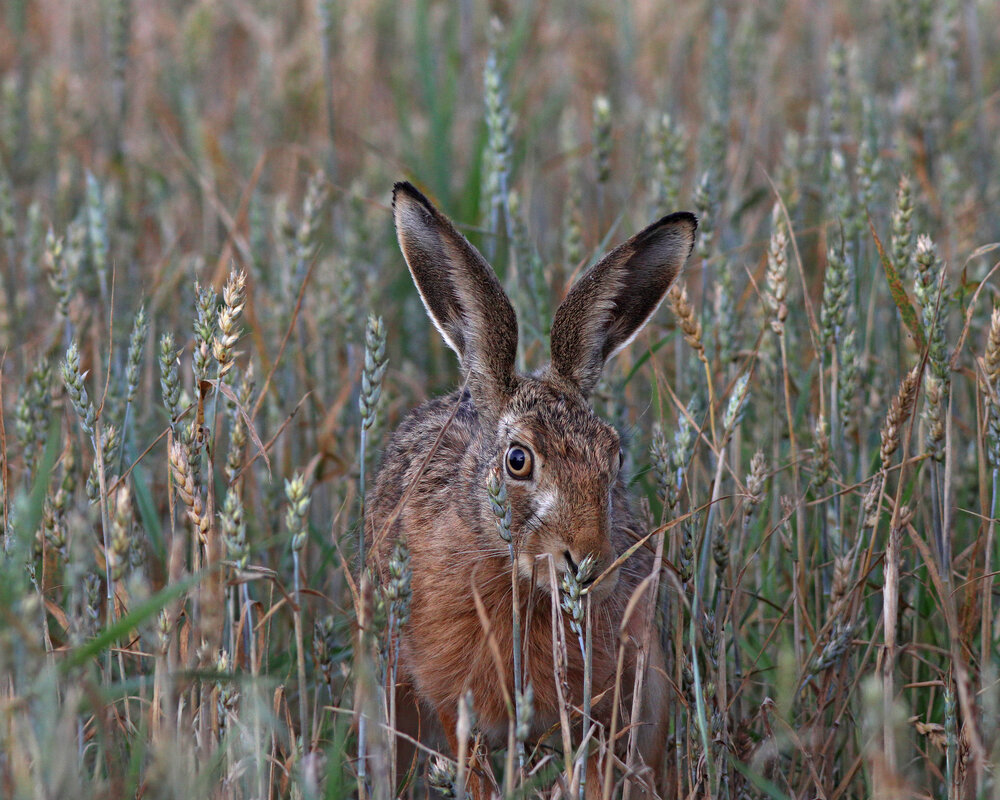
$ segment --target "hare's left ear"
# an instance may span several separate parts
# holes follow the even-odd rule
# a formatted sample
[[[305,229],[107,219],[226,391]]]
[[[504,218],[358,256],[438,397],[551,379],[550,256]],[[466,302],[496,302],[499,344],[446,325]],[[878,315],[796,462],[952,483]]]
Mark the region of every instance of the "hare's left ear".
[[[607,360],[627,345],[638,333],[657,309],[693,248],[698,220],[692,213],[680,212],[662,218],[616,248],[586,272],[574,285],[555,313],[551,331],[552,368],[562,377],[574,383],[585,396],[593,389]]]
[[[448,345],[456,352],[481,412],[495,411],[502,407],[514,387],[518,334],[516,315],[493,270],[481,255],[429,201],[425,196],[409,183],[401,182],[394,186],[393,209],[398,241],[419,293],[431,319]]]

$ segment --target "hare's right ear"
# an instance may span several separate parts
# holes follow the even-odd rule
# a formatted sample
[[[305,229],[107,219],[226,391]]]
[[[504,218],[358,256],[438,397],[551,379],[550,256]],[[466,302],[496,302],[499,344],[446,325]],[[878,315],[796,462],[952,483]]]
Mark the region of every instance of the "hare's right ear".
[[[693,213],[679,212],[662,218],[614,249],[578,279],[555,313],[551,330],[551,365],[557,373],[577,386],[583,395],[588,395],[596,384],[606,361],[627,345],[638,333],[657,309],[693,248],[697,221]]]
[[[511,392],[515,382],[515,365],[518,332],[516,315],[493,270],[482,256],[428,200],[425,196],[408,182],[395,183],[393,194],[393,212],[398,241],[418,291],[432,321],[450,347],[457,353],[474,397],[479,401],[498,407]]]

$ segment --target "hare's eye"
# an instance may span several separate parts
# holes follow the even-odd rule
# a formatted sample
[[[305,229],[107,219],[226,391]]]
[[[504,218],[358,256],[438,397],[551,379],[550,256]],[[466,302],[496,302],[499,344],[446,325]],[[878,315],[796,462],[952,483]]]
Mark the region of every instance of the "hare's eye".
[[[619,462],[618,467],[619,471],[621,470],[624,464],[624,452],[622,448],[619,448],[618,459]]]
[[[511,477],[523,480],[530,477],[533,469],[533,456],[531,452],[527,447],[520,445],[512,445],[508,450],[506,456],[506,468]]]

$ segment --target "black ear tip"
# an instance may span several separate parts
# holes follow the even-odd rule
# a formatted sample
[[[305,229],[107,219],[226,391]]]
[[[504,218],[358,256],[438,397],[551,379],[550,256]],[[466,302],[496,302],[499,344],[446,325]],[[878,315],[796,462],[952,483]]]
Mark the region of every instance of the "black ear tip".
[[[689,226],[694,233],[697,230],[698,224],[698,219],[696,215],[690,212],[683,211],[670,214],[662,218],[657,224],[658,226],[665,225],[682,225]]]
[[[429,210],[433,211],[433,206],[424,194],[419,191],[413,184],[407,181],[399,181],[394,184],[393,189],[393,206],[394,210],[401,198],[408,198],[417,202]]]
[[[689,237],[689,248],[688,255],[693,251],[698,227],[698,219],[696,215],[690,212],[684,211],[672,213],[664,217],[655,224],[655,228],[662,231],[665,228],[680,229],[685,237]]]
[[[667,241],[687,240],[692,250],[694,245],[698,224],[698,220],[695,214],[686,211],[671,213],[652,223],[634,237],[637,243],[648,244]]]

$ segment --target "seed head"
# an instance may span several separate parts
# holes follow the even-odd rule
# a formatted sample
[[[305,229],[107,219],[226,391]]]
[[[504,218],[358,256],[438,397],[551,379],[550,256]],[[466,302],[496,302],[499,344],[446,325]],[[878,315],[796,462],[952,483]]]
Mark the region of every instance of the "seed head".
[[[851,553],[847,553],[835,557],[834,564],[833,578],[830,595],[831,605],[829,616],[831,618],[836,614],[852,582],[851,567],[853,560]]]
[[[571,269],[582,262],[584,257],[584,251],[583,234],[581,220],[581,206],[582,202],[581,193],[578,182],[571,179],[571,183],[567,194],[562,217],[563,231],[562,244],[564,261]]]
[[[499,535],[504,542],[510,544],[512,540],[511,524],[512,516],[506,485],[501,474],[499,466],[494,466],[489,473],[487,488],[491,507],[495,517]]]
[[[763,499],[763,491],[766,478],[767,468],[767,462],[763,452],[759,449],[751,459],[750,471],[747,476],[746,483],[748,497],[748,501],[751,507],[759,504]]]
[[[504,205],[506,193],[508,189],[507,178],[509,173],[513,134],[513,120],[507,101],[506,88],[498,61],[496,47],[491,47],[488,53],[483,72],[485,111],[487,129],[486,170],[483,189],[487,206],[493,215]]]
[[[593,102],[593,129],[594,151],[597,179],[599,184],[606,184],[610,178],[611,167],[610,163],[612,146],[612,123],[610,103],[606,95],[597,95]]]
[[[817,487],[823,487],[830,478],[831,472],[832,458],[827,424],[824,417],[820,416],[816,424],[814,432],[815,450],[814,454],[815,462],[815,472],[814,479]]]
[[[127,357],[126,374],[127,391],[126,402],[132,404],[138,388],[142,351],[148,331],[148,323],[144,306],[140,306],[135,318],[130,338]]]
[[[860,359],[858,353],[857,337],[855,329],[851,328],[846,333],[840,348],[841,380],[841,390],[839,400],[839,409],[844,425],[845,434],[851,435],[857,428],[859,415],[855,413],[856,402],[860,381]]]
[[[914,262],[916,266],[915,285],[915,294],[922,312],[923,328],[929,343],[929,361],[932,373],[943,381],[949,381],[948,348],[945,333],[947,287],[941,285],[944,269],[943,263],[938,256],[936,247],[929,236],[921,234],[917,240]]]
[[[731,433],[739,423],[742,418],[746,400],[749,393],[748,388],[749,372],[744,372],[736,381],[729,399],[723,418],[724,431]]]
[[[107,213],[101,186],[93,175],[88,171],[86,177],[86,201],[87,227],[91,264],[98,279],[103,296],[107,294],[107,277],[109,250],[109,245],[107,219]]]
[[[779,336],[784,330],[784,323],[788,313],[786,302],[787,290],[787,247],[788,239],[783,220],[780,214],[780,207],[776,205],[772,214],[773,228],[768,251],[768,263],[766,275],[766,288],[764,299],[772,315],[771,327]]]
[[[721,582],[721,577],[729,563],[729,543],[727,535],[727,527],[721,524],[716,524],[712,541],[713,557],[717,569],[720,574],[720,584]]]
[[[883,471],[890,466],[892,455],[898,447],[902,427],[910,417],[914,407],[920,374],[920,369],[918,364],[909,371],[902,381],[896,396],[892,400],[884,423],[880,433],[881,444],[880,454]]]
[[[845,323],[849,277],[849,269],[843,236],[841,236],[839,247],[831,247],[828,252],[827,264],[823,292],[823,300],[821,309],[822,337],[826,344],[839,340],[839,334]]]
[[[96,412],[89,398],[84,382],[84,376],[80,371],[80,357],[77,345],[74,341],[68,349],[62,367],[62,375],[68,395],[80,419],[82,428],[87,435],[93,435],[94,426],[96,422]]]
[[[207,535],[210,529],[211,521],[205,509],[200,489],[197,485],[186,445],[176,438],[172,443],[170,450],[169,457],[175,490],[186,508],[188,517],[192,522],[202,543],[207,542]]]
[[[230,439],[225,468],[227,478],[231,482],[235,479],[242,466],[244,450],[247,442],[247,428],[243,415],[235,403],[230,403],[231,417]],[[253,367],[251,362],[244,371],[237,396],[240,404],[244,409],[249,408],[251,398],[255,385]]]
[[[936,374],[928,374],[925,383],[925,403],[924,418],[927,424],[926,437],[927,452],[939,463],[944,462],[945,418],[945,402],[946,390],[944,382]]]
[[[312,643],[313,657],[323,677],[324,683],[328,686],[332,686],[333,671],[335,664],[334,658],[336,646],[335,623],[333,615],[327,615],[315,621]]]
[[[411,594],[411,581],[412,573],[410,563],[410,554],[405,542],[401,539],[395,543],[388,564],[388,579],[384,588],[385,597],[389,605],[395,626],[402,627],[408,621],[409,617]]]
[[[715,202],[716,189],[713,179],[711,170],[706,170],[701,176],[696,186],[692,200],[699,219],[699,227],[696,248],[697,256],[704,260],[710,256],[715,232]]]
[[[114,502],[115,509],[112,518],[110,548],[111,552],[107,554],[110,564],[112,580],[117,581],[121,580],[128,564],[131,547],[130,531],[131,523],[131,509],[130,494],[127,481],[116,490]]]
[[[679,206],[681,183],[684,167],[684,158],[686,147],[686,138],[683,126],[673,120],[669,114],[663,113],[655,116],[649,126],[650,160],[653,172],[650,188],[650,194],[654,208],[654,214],[663,214],[662,209],[672,209]]]
[[[164,405],[168,413],[172,427],[180,415],[180,382],[178,370],[178,352],[175,348],[174,339],[171,333],[167,332],[161,336],[159,351],[160,382]]]
[[[114,455],[120,443],[119,431],[114,425],[108,424],[102,430],[99,442],[94,436],[94,447],[101,446],[105,472],[105,476],[109,475],[108,470],[114,459]],[[100,473],[98,469],[98,462],[96,458],[92,463],[86,486],[87,496],[91,503],[97,503],[100,498]]]
[[[66,320],[69,315],[69,306],[74,290],[75,275],[71,270],[71,263],[65,251],[63,238],[57,238],[50,228],[45,238],[45,249],[44,264],[49,282],[56,296],[58,313],[61,320]]]
[[[301,219],[295,234],[295,252],[296,268],[300,277],[318,251],[318,231],[324,208],[328,198],[326,173],[320,170],[310,176],[303,202]]]
[[[246,271],[234,272],[230,274],[223,292],[223,303],[218,312],[215,335],[213,339],[212,348],[213,355],[219,366],[219,376],[223,377],[232,369],[234,355],[233,350],[241,332],[237,322],[245,306],[245,289]]]
[[[28,473],[33,474],[37,459],[44,448],[49,419],[51,370],[47,361],[43,360],[31,370],[15,406],[16,427],[22,446],[23,459]]]
[[[307,514],[311,500],[303,475],[297,473],[292,479],[285,481],[285,492],[288,503],[286,514],[286,524],[290,537],[293,551],[298,552],[304,547],[308,530]]]
[[[583,637],[583,627],[584,609],[582,599],[583,586],[590,577],[596,565],[596,560],[592,554],[588,554],[579,564],[575,573],[568,571],[563,574],[560,584],[562,599],[561,605],[564,611],[569,615],[571,628],[579,637]]]
[[[814,674],[820,673],[836,663],[849,648],[854,636],[856,626],[850,622],[843,625],[839,624],[835,626],[828,641],[821,652],[813,660],[810,671]]]
[[[369,315],[366,330],[366,342],[365,357],[361,391],[359,398],[359,407],[362,417],[362,425],[367,430],[371,428],[375,421],[378,404],[381,396],[383,378],[387,365],[387,357],[385,352],[386,340],[386,330],[381,316]]]
[[[197,297],[196,304],[196,320],[194,326],[195,340],[193,360],[192,364],[196,385],[208,378],[213,339],[216,333],[216,305],[217,297],[214,291],[209,287],[202,287],[196,282],[195,289]]]
[[[239,569],[245,569],[249,558],[249,548],[243,506],[239,493],[235,487],[230,487],[226,495],[220,515],[220,522],[223,540],[227,549],[228,558],[236,563]]]
[[[877,473],[873,478],[863,502],[864,518],[864,526],[867,528],[873,528],[877,522],[878,516],[878,506],[884,479],[882,473]]]
[[[517,720],[516,733],[516,737],[519,742],[525,742],[529,736],[534,713],[534,694],[533,685],[529,681],[523,691],[516,698]]]
[[[896,200],[896,208],[892,216],[891,227],[892,231],[891,238],[892,262],[901,278],[905,276],[913,258],[913,242],[912,219],[914,209],[909,178],[904,174],[900,179]]]
[[[435,755],[430,761],[428,772],[428,782],[431,788],[435,789],[446,800],[456,797],[455,785],[456,777],[456,770],[453,762],[442,756]]]
[[[679,525],[681,532],[681,540],[678,565],[677,564],[678,576],[681,583],[685,584],[690,581],[693,575],[694,543],[693,531],[694,521],[694,517],[690,517]]]
[[[993,387],[1000,386],[1000,307],[993,309],[991,316],[990,326],[985,354],[985,363],[987,375]]]
[[[686,288],[675,282],[668,291],[667,300],[673,313],[676,317],[683,333],[685,340],[696,352],[701,362],[707,362],[702,336],[702,327],[701,322],[688,299]]]

